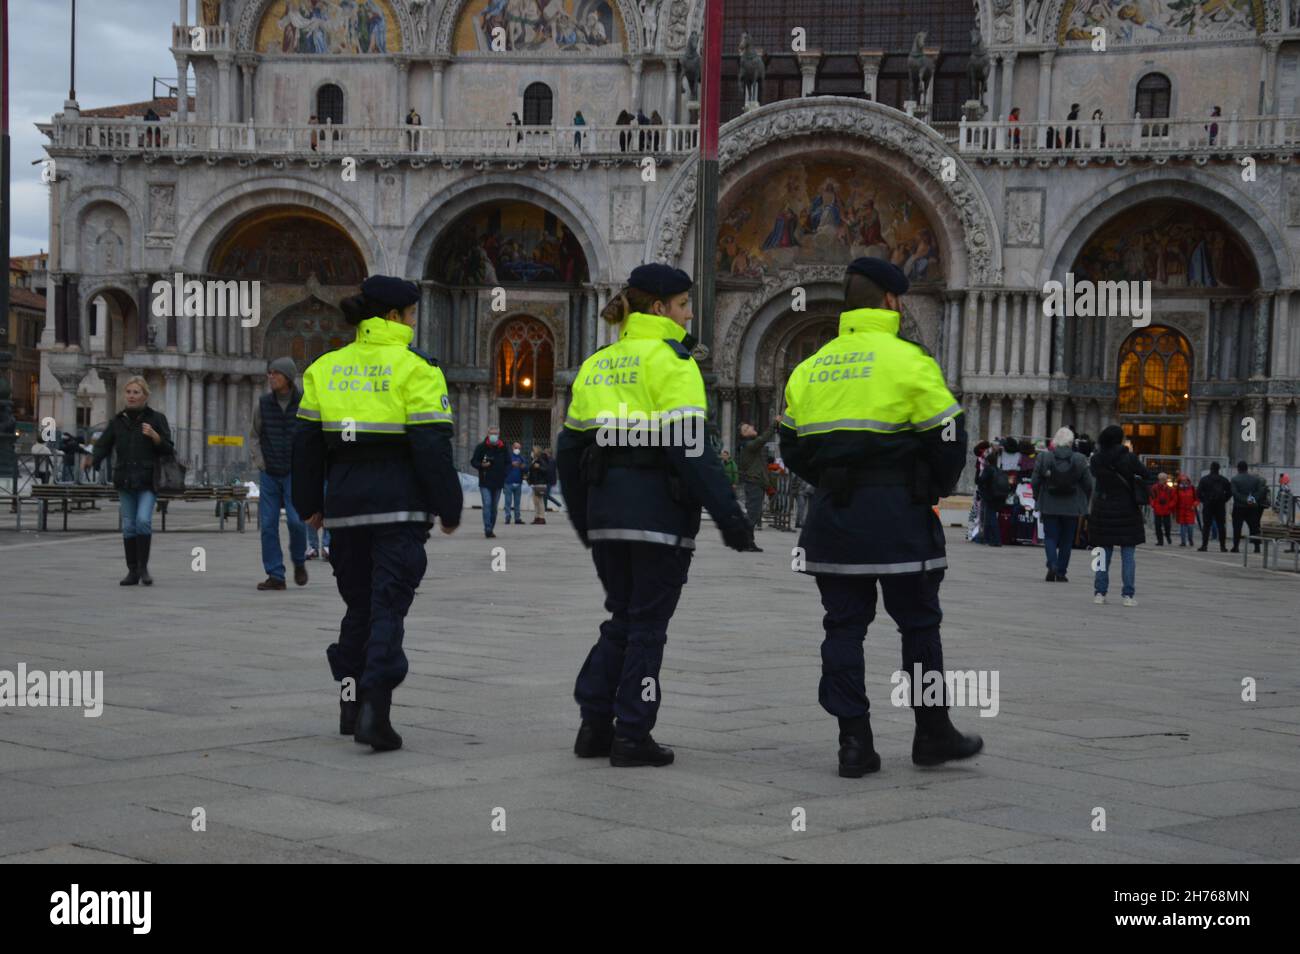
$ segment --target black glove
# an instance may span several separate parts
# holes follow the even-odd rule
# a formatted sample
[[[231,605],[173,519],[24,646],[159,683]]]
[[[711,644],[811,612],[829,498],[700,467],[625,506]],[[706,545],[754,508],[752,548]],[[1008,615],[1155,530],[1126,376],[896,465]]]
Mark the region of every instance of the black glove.
[[[754,547],[754,536],[752,528],[747,524],[740,524],[727,529],[723,529],[722,534],[725,545],[734,550],[743,552]]]

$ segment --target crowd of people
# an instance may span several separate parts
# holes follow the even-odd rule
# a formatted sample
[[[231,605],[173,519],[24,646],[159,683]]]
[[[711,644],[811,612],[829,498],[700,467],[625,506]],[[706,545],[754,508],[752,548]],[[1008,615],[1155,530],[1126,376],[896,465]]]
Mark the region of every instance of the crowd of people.
[[[1102,548],[1104,560],[1094,575],[1094,603],[1105,604],[1109,588],[1109,570],[1115,549],[1120,552],[1123,603],[1136,606],[1136,547],[1146,542],[1146,510],[1150,510],[1158,546],[1173,546],[1173,523],[1179,524],[1179,547],[1195,547],[1195,528],[1201,527],[1201,552],[1207,551],[1212,538],[1227,553],[1227,504],[1232,503],[1232,552],[1238,552],[1244,526],[1258,551],[1261,517],[1269,502],[1268,483],[1241,460],[1231,481],[1223,476],[1216,461],[1195,485],[1190,473],[1150,473],[1132,450],[1119,425],[1110,425],[1101,432],[1094,447],[1091,437],[1062,426],[1050,442],[1031,442],[1010,437],[980,442],[975,446],[977,492],[971,508],[969,539],[992,547],[1010,543],[1039,543],[1039,525],[1046,563],[1045,582],[1067,582],[1071,552],[1076,548]]]

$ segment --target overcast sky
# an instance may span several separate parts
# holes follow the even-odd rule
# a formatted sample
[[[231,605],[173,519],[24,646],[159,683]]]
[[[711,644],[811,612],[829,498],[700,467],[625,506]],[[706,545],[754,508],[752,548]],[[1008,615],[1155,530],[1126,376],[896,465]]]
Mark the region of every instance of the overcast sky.
[[[12,171],[11,255],[26,255],[48,248],[48,187],[40,181],[40,167],[30,163],[46,157],[43,146],[47,139],[33,126],[62,110],[68,92],[71,0],[9,0],[9,82]],[[178,19],[178,0],[77,0],[77,100],[83,109],[150,99],[153,76],[174,77],[177,68],[170,53],[171,25]]]

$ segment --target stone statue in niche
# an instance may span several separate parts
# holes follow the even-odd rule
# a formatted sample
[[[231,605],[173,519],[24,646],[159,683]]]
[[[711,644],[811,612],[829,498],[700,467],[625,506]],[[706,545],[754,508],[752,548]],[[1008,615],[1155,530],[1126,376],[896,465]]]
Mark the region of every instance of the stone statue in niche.
[[[643,23],[646,51],[653,51],[655,46],[657,27],[659,0],[639,0],[639,6]]]
[[[150,231],[156,233],[170,233],[175,231],[174,187],[170,185],[154,185],[149,188],[150,204]]]
[[[113,228],[111,221],[96,238],[94,260],[100,273],[110,273],[120,271],[124,262],[123,249],[123,241]]]

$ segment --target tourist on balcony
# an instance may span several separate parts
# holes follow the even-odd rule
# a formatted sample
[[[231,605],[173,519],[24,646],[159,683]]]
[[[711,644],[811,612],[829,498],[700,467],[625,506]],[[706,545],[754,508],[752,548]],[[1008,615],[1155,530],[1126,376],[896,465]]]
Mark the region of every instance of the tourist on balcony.
[[[636,116],[636,125],[643,129],[651,125],[651,121],[639,107]],[[648,145],[649,134],[645,132],[641,132],[638,136],[638,150],[644,153]]]
[[[523,138],[521,128],[523,123],[517,112],[512,112],[512,118],[508,125],[516,128],[516,133],[515,140],[516,144],[521,144]]]
[[[1065,148],[1069,149],[1074,147],[1076,143],[1076,131],[1074,125],[1067,125],[1065,136]],[[1080,104],[1074,102],[1067,117],[1067,121],[1077,121],[1079,118]]]
[[[1100,108],[1095,110],[1092,115],[1092,120],[1098,127],[1098,137],[1099,148],[1104,148],[1106,144],[1106,134],[1104,126],[1101,125],[1103,118],[1103,112]]]
[[[656,128],[652,135],[653,141],[653,149],[655,153],[659,153],[661,146],[661,134],[658,127],[663,126],[663,119],[657,110],[652,112],[650,119],[650,124]]]
[[[631,124],[634,118],[627,110],[621,110],[616,120],[616,125],[623,126],[627,126]],[[626,132],[620,132],[619,137],[619,145],[620,151],[625,152],[627,151],[630,133]]]
[[[312,151],[317,151],[318,141],[318,133],[316,130],[312,130],[310,134],[310,147]],[[317,115],[312,115],[309,119],[309,125],[314,126],[319,125],[319,121]]]
[[[157,147],[160,143],[159,131],[153,127],[148,127],[145,132],[145,145],[151,147]],[[143,117],[144,121],[150,123],[156,123],[160,122],[160,117],[153,108],[148,108]]]
[[[581,128],[575,128],[574,137],[574,147],[576,152],[581,152],[582,148],[582,132]],[[580,110],[574,113],[573,122],[574,127],[582,127],[586,125],[586,121]]]
[[[1020,149],[1021,145],[1021,130],[1018,124],[1020,121],[1020,107],[1013,107],[1010,112],[1008,119],[1012,125],[1010,130],[1011,134],[1011,145],[1013,149]]]
[[[1215,146],[1219,129],[1219,124],[1212,120],[1221,116],[1221,108],[1218,106],[1213,106],[1211,114],[1212,122],[1205,127],[1207,131],[1209,145]]]

